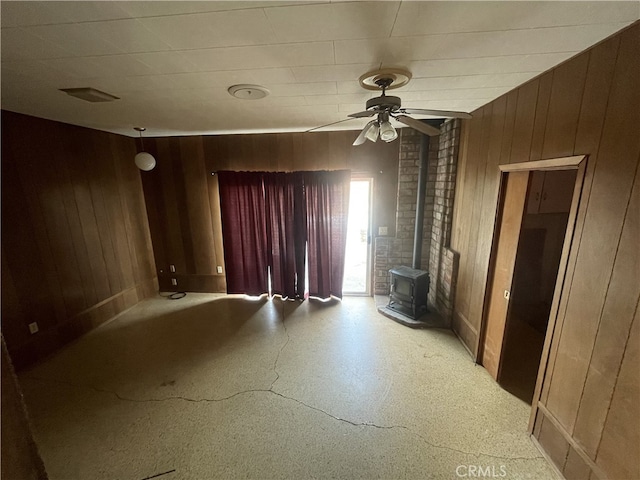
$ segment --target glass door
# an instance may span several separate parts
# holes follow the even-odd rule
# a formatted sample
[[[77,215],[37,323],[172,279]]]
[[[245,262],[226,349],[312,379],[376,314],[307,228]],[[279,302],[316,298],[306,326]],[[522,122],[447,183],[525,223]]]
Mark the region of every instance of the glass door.
[[[371,273],[371,220],[372,178],[352,179],[350,186],[350,196],[345,265],[343,292],[348,295],[370,295]]]

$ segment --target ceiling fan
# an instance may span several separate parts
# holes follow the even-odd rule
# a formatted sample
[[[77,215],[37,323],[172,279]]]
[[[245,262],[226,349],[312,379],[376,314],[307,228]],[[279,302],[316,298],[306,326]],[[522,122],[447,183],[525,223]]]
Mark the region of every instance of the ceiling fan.
[[[376,117],[367,123],[352,145],[361,145],[367,140],[374,142],[379,138],[387,143],[396,139],[398,135],[390,120],[393,119],[422,133],[431,136],[436,136],[440,134],[439,129],[407,115],[423,115],[453,118],[471,118],[470,114],[464,112],[424,109],[402,108],[400,97],[386,95],[386,91],[406,85],[411,78],[411,73],[402,69],[383,69],[366,73],[360,77],[359,82],[362,87],[369,90],[382,90],[382,95],[366,101],[366,110],[348,115],[349,118],[311,129],[309,131],[357,118]]]

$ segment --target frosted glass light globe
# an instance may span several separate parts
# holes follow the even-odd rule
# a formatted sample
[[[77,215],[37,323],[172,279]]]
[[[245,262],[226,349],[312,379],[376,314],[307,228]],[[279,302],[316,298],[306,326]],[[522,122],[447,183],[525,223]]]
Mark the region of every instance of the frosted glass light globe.
[[[149,171],[153,169],[156,165],[156,161],[154,157],[150,154],[146,152],[141,152],[136,154],[135,159],[135,163],[137,167],[141,170],[145,171]]]

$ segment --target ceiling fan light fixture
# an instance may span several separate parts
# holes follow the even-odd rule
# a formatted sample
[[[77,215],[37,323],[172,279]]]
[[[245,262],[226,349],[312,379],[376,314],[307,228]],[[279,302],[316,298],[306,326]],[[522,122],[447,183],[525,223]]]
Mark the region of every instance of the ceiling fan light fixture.
[[[366,135],[371,125],[375,124],[377,120],[373,120],[369,122],[368,122],[354,141],[352,145],[354,146],[358,146],[364,144],[367,139]]]
[[[378,138],[379,132],[379,125],[377,121],[372,121],[365,127],[366,131],[365,134],[365,138],[373,142],[376,142]]]
[[[380,139],[388,143],[396,139],[398,136],[396,129],[394,128],[388,120],[381,122],[379,133],[380,135]]]

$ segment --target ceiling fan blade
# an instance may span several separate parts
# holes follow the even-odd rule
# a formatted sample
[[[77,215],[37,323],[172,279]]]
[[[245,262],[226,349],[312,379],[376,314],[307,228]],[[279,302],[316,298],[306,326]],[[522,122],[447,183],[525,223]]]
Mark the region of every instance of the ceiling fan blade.
[[[405,115],[395,115],[394,118],[400,122],[420,132],[429,136],[436,136],[440,135],[440,130],[427,124],[420,121],[412,118]]]
[[[454,118],[469,119],[473,117],[470,114],[465,112],[439,110],[421,109],[405,108],[401,108],[399,111],[402,113],[417,115],[426,115],[442,117],[449,117]]]
[[[309,129],[303,133],[308,133],[322,128],[340,123],[350,120],[354,119],[352,118],[347,118],[341,120],[323,125]]]
[[[374,115],[379,112],[372,110],[366,110],[368,111],[363,111],[351,114],[347,116],[353,118],[358,118],[369,117]]]

